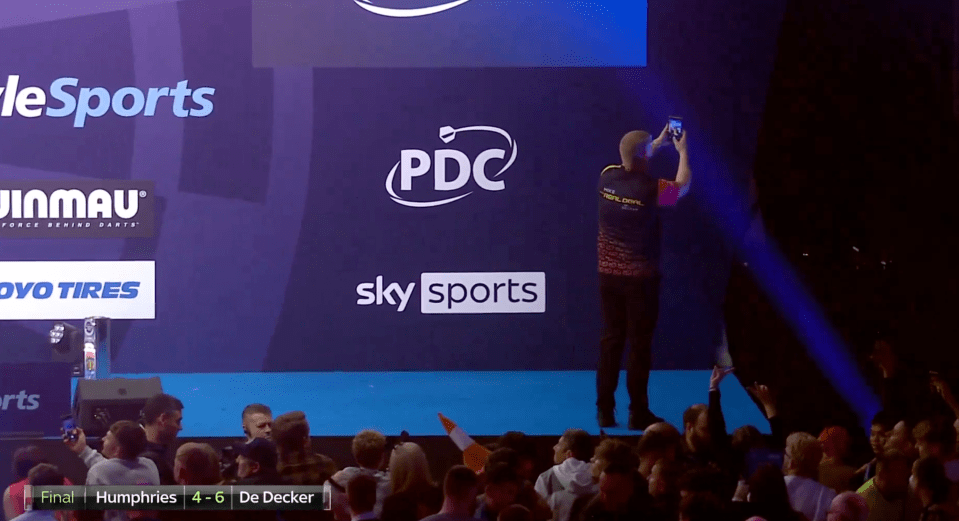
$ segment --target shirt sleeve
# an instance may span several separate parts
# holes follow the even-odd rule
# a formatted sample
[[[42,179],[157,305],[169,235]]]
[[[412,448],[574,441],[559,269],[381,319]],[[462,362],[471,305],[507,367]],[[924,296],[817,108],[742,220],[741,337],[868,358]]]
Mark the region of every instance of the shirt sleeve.
[[[658,206],[675,206],[681,196],[681,190],[678,184],[672,181],[661,179],[658,182]]]

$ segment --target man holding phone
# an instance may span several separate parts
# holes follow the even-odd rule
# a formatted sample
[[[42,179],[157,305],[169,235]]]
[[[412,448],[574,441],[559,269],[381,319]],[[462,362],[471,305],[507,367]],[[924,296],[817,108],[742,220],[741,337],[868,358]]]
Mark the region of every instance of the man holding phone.
[[[598,186],[599,198],[598,267],[604,325],[597,374],[597,394],[598,422],[601,427],[615,426],[615,396],[623,351],[628,339],[631,347],[627,367],[627,386],[631,401],[628,427],[633,430],[643,430],[651,424],[663,421],[649,410],[648,382],[651,365],[651,347],[659,309],[661,229],[659,207],[675,204],[688,190],[691,175],[687,150],[686,133],[672,119],[654,141],[648,132],[634,131],[623,136],[620,145],[622,164],[608,167],[602,172]],[[672,143],[679,153],[679,165],[674,182],[650,177],[648,161],[659,149]]]

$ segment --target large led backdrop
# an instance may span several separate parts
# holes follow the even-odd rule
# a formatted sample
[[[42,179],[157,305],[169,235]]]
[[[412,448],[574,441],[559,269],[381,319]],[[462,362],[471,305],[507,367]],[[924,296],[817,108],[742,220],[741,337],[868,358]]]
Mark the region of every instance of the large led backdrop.
[[[691,195],[665,211],[664,289],[654,357],[656,369],[709,369],[721,340],[721,314],[730,254],[701,205],[700,181],[712,177],[743,185],[752,156],[784,3],[747,2],[704,8],[685,2],[648,6],[643,2],[426,2],[185,0],[116,5],[76,0],[58,8],[17,4],[0,16],[0,262],[64,261],[67,273],[38,270],[0,287],[0,309],[37,309],[36,319],[0,323],[4,350],[20,360],[48,358],[45,335],[53,309],[75,318],[108,313],[126,301],[134,311],[113,322],[115,372],[594,369],[600,322],[596,267],[596,182],[604,167],[618,162],[618,138],[634,128],[658,133],[670,115],[685,116],[695,175]],[[657,176],[674,176],[677,153],[668,149],[652,165]],[[148,280],[151,291],[125,292]]]

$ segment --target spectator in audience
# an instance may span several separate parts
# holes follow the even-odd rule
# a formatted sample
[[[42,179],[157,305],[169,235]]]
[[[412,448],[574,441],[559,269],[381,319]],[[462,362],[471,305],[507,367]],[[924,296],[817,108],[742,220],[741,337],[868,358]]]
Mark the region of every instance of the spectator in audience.
[[[723,488],[725,477],[718,469],[710,467],[701,467],[687,470],[679,479],[678,487],[680,492],[680,497],[684,498],[689,495],[699,493],[714,493]],[[742,500],[745,501],[748,490],[748,486],[744,484],[744,490]]]
[[[946,475],[951,482],[959,481],[959,459],[956,459],[956,447],[957,433],[951,422],[943,417],[936,417],[919,422],[913,430],[913,435],[919,458],[934,457],[943,464]]]
[[[174,464],[174,473],[177,484],[190,486],[217,485],[222,482],[219,457],[215,450],[209,444],[189,442],[180,446],[176,452]]]
[[[910,461],[914,460],[918,458],[918,453],[915,446],[915,442],[912,436],[913,426],[904,420],[900,420],[892,429],[888,437],[884,448],[884,452],[895,451],[901,452],[907,456]]]
[[[377,519],[376,515],[373,511],[377,500],[377,494],[378,482],[375,477],[365,474],[357,474],[350,479],[347,486],[348,503],[352,517],[352,521],[364,521]]]
[[[520,477],[520,488],[515,503],[523,505],[530,509],[535,519],[551,519],[552,514],[546,500],[536,492],[534,484]],[[504,464],[510,467],[518,475],[522,462],[518,453],[514,450],[510,448],[502,448],[494,450],[489,456],[485,468],[488,469],[500,464]]]
[[[633,468],[638,468],[638,459],[635,455],[635,453],[629,445],[619,440],[611,438],[608,438],[601,441],[595,450],[593,458],[591,462],[591,468],[594,480],[598,483],[600,476],[607,466],[614,462],[621,462],[631,466]]]
[[[499,514],[497,521],[533,521],[532,514],[529,509],[521,505],[514,504],[507,507]]]
[[[824,485],[829,487],[838,493],[850,490],[852,486],[852,481],[856,473],[856,469],[846,464],[845,459],[849,449],[849,438],[848,431],[840,426],[832,426],[824,429],[819,436],[819,440],[822,445],[823,457],[819,467],[819,481]]]
[[[103,439],[104,453],[115,455],[109,459],[104,459],[89,468],[86,479],[86,485],[135,486],[155,486],[160,484],[160,477],[155,462],[140,455],[147,445],[146,434],[138,423],[131,421],[118,421],[112,425]],[[139,511],[135,512],[111,511],[104,512],[104,519],[108,521],[123,521],[137,517],[156,517],[156,512]]]
[[[28,483],[32,486],[60,486],[67,485],[68,481],[64,477],[57,467],[46,463],[40,463],[28,470]],[[28,512],[24,512],[12,518],[12,521],[68,521],[73,517],[73,513],[69,511],[37,510],[32,510]]]
[[[159,473],[161,485],[173,485],[177,484],[169,458],[168,450],[170,445],[176,438],[182,427],[182,416],[183,405],[180,400],[170,395],[160,393],[149,398],[141,412],[141,424],[145,430],[147,442],[145,451],[140,455],[153,461]]]
[[[910,504],[909,497],[909,481],[911,466],[910,458],[901,452],[892,450],[885,452],[878,458],[877,467],[877,475],[861,487],[858,492],[866,501],[869,506],[869,516],[868,521],[910,521],[918,518],[918,512],[913,512],[915,506]]]
[[[554,466],[540,475],[536,481],[535,491],[545,499],[553,514],[553,521],[569,521],[573,505],[577,498],[595,493],[599,490],[593,479],[590,462],[594,450],[591,436],[585,431],[580,429],[569,429],[559,439],[554,448]]]
[[[679,507],[679,521],[715,521],[722,518],[724,513],[724,503],[712,493],[698,493],[687,496],[683,499]]]
[[[802,513],[811,521],[825,521],[832,501],[837,494],[834,490],[818,482],[819,467],[822,460],[823,452],[819,441],[810,434],[803,432],[792,433],[787,439],[784,464],[785,481],[791,505],[793,509]]]
[[[473,515],[477,505],[477,496],[479,492],[479,483],[475,472],[464,465],[458,465],[451,468],[446,474],[443,485],[444,501],[439,513],[427,517],[422,521],[468,521],[473,519]]]
[[[956,519],[958,514],[955,502],[949,500],[951,483],[947,476],[942,462],[934,456],[925,456],[914,463],[912,476],[915,486],[915,495],[921,506],[922,510],[920,521],[952,521]]]
[[[876,471],[877,458],[882,454],[889,435],[896,423],[893,419],[890,414],[884,411],[879,411],[872,419],[869,435],[869,443],[875,457],[857,471],[857,475],[862,475],[862,484],[875,477]]]
[[[635,520],[639,519],[648,520],[653,519],[655,514],[652,508],[646,483],[638,473],[636,466],[617,461],[606,466],[600,476],[599,485],[599,492],[585,503],[579,516],[580,521]]]
[[[526,481],[533,481],[535,475],[534,470],[537,457],[535,444],[532,439],[527,436],[523,433],[518,431],[509,431],[499,438],[496,443],[496,448],[509,448],[515,450],[519,458],[519,463],[516,470],[522,479]]]
[[[428,461],[425,452],[417,443],[405,442],[395,446],[390,457],[389,466],[389,482],[391,486],[391,494],[383,501],[383,512],[381,518],[385,521],[415,521],[437,513],[443,505],[443,493],[431,478]]]
[[[273,419],[271,408],[263,404],[255,403],[246,406],[243,410],[241,416],[242,428],[248,442],[258,438],[271,439]]]
[[[794,510],[790,504],[788,491],[785,484],[785,480],[781,470],[774,465],[767,463],[759,466],[750,478],[744,488],[748,491],[745,495],[746,501],[734,501],[731,505],[730,519],[738,521],[757,516],[770,521],[808,521],[803,514]]]
[[[637,446],[636,451],[639,461],[638,470],[644,479],[649,479],[655,464],[661,460],[674,461],[676,454],[677,440],[673,438],[667,433],[660,431],[651,431],[647,430],[640,439]]]
[[[648,490],[652,500],[652,506],[662,519],[671,520],[676,519],[679,512],[680,495],[679,480],[682,474],[682,470],[678,463],[665,459],[661,459],[654,465],[648,480]]]
[[[239,480],[234,484],[239,485],[279,485],[284,484],[277,470],[278,460],[276,446],[268,439],[263,437],[253,439],[248,443],[236,447],[237,457],[237,476]]]
[[[869,507],[865,499],[857,493],[848,491],[838,494],[833,500],[831,504],[829,513],[827,517],[827,521],[868,521],[869,511]]]
[[[24,487],[28,482],[28,475],[31,469],[41,463],[47,462],[43,454],[37,446],[30,446],[18,448],[13,455],[13,471],[18,481],[8,486],[3,495],[3,502],[5,519],[9,520],[24,513]]]
[[[279,461],[278,468],[280,475],[292,485],[322,485],[334,475],[337,471],[335,463],[329,457],[312,453],[309,426],[305,414],[299,410],[280,415],[274,421],[272,433],[272,437],[277,446]]]
[[[377,482],[377,496],[374,511],[377,517],[381,516],[384,499],[392,493],[389,474],[381,470],[386,458],[386,439],[384,435],[374,430],[363,430],[356,435],[352,442],[352,453],[357,464],[355,467],[347,467],[333,475],[332,480],[345,489],[353,478],[359,475],[365,475],[373,477]]]
[[[510,505],[515,504],[521,487],[522,481],[515,469],[507,463],[495,463],[484,468],[485,480],[485,491],[477,500],[477,507],[474,518],[489,521],[495,521],[499,513]]]

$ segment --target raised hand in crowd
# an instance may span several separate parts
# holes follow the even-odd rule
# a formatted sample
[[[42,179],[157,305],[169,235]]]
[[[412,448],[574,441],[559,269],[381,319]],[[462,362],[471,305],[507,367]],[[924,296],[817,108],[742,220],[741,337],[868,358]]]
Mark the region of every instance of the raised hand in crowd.
[[[710,384],[709,391],[717,390],[722,380],[728,375],[735,371],[735,367],[724,368],[717,366],[715,366],[711,375],[710,380]]]
[[[955,416],[959,417],[959,402],[953,394],[949,385],[938,373],[930,373],[930,384],[933,392],[940,396],[946,404],[953,412]]]
[[[870,358],[877,367],[882,373],[883,378],[890,378],[894,376],[897,364],[897,360],[890,343],[885,340],[877,340],[874,345],[873,351]]]
[[[754,382],[754,384],[746,388],[747,391],[758,400],[763,407],[767,418],[774,418],[777,414],[775,399],[772,392],[768,386],[759,384],[758,382]]]

